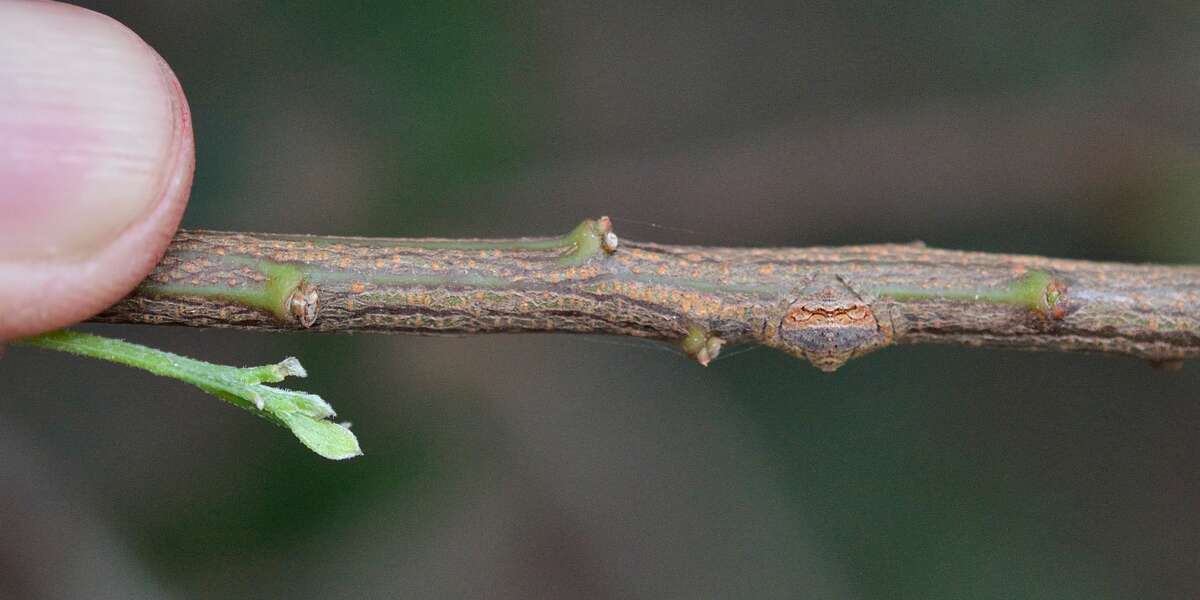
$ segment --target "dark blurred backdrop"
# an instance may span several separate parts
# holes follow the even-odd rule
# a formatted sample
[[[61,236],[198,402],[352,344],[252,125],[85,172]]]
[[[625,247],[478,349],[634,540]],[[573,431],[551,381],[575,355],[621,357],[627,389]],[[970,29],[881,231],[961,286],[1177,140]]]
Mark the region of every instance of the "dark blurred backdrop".
[[[985,598],[1178,598],[1200,596],[1200,368],[1161,373],[1134,359],[935,347],[892,347],[828,375],[768,349],[736,354],[705,369],[657,346],[573,336],[413,337],[282,335],[176,329],[92,327],[98,331],[220,362],[258,364],[297,354],[313,374],[299,386],[324,395],[355,427],[367,455],[343,464],[318,459],[283,431],[179,383],[120,367],[16,347],[0,363],[0,597]],[[85,3],[138,31],[177,70],[194,112],[199,166],[185,227],[356,235],[493,237],[561,233],[585,217],[611,214],[622,237],[684,243],[794,245],[922,240],[934,246],[1132,261],[1200,262],[1200,5],[1193,2],[965,2],[695,3],[225,2],[125,1]]]

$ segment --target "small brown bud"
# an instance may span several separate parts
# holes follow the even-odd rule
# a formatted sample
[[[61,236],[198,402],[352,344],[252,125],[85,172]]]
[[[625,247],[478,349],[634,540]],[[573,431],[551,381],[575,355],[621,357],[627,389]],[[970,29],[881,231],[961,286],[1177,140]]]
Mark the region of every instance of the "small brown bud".
[[[319,299],[316,287],[304,280],[293,292],[289,298],[288,310],[304,328],[308,328],[314,324],[319,312]]]

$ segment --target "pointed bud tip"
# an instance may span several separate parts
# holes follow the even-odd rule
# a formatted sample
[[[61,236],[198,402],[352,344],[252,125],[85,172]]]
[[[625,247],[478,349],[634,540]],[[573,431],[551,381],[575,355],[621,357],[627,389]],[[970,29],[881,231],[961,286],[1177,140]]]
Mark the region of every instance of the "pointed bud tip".
[[[296,357],[288,357],[276,365],[284,370],[286,376],[291,376],[303,378],[307,377],[307,372]]]

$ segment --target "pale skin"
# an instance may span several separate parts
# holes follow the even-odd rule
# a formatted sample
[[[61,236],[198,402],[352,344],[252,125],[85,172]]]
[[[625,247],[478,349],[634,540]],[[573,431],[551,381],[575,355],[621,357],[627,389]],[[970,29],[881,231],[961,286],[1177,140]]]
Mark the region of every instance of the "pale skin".
[[[61,3],[0,1],[0,115],[0,218],[0,343],[68,326],[88,318],[126,295],[152,270],[175,233],[189,195],[194,165],[192,121],[180,84],[161,57],[133,32],[114,20],[85,9]]]

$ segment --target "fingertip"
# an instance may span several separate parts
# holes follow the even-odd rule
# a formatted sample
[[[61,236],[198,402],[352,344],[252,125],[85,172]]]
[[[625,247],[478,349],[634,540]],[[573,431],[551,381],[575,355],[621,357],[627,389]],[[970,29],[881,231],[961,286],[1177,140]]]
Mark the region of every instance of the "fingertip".
[[[54,3],[0,3],[0,88],[14,91],[0,96],[5,117],[0,124],[0,172],[0,332],[0,342],[66,326],[96,314],[128,293],[157,263],[177,228],[189,195],[194,167],[194,143],[189,109],[178,79],[157,53],[121,24],[85,9]],[[53,53],[40,52],[51,44]]]

